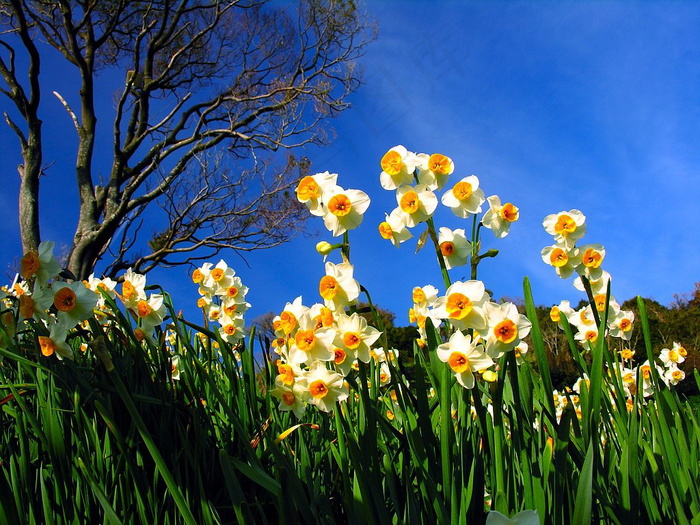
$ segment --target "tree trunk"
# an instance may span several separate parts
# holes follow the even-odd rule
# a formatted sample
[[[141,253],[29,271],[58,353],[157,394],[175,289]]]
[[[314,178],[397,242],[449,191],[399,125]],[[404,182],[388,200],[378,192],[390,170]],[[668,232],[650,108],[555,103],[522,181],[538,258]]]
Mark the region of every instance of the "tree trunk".
[[[17,167],[21,178],[19,193],[19,219],[20,231],[23,253],[37,249],[40,242],[39,217],[39,178],[41,174],[42,155],[41,144],[41,120],[35,119],[30,124],[27,143],[22,150],[23,164]]]

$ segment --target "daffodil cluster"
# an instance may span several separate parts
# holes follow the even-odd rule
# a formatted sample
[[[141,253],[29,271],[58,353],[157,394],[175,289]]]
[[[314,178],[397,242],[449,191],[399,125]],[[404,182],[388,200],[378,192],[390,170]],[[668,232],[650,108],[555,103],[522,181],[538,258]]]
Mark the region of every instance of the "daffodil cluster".
[[[431,220],[438,205],[438,198],[435,192],[444,189],[455,169],[452,159],[442,154],[413,153],[400,145],[389,150],[381,159],[380,183],[385,190],[395,191],[397,206],[379,226],[380,236],[398,246],[413,236],[409,229]],[[482,212],[482,205],[488,201],[489,208],[482,217],[480,225],[492,230],[497,238],[505,237],[509,231],[510,225],[519,218],[519,210],[511,203],[501,204],[500,198],[496,195],[486,198],[477,176],[471,175],[459,180],[442,194],[439,201],[458,217],[466,219]],[[466,264],[472,252],[472,246],[463,229],[450,229],[442,226],[439,231],[439,247],[448,270],[454,267]]]
[[[393,352],[386,353],[383,348],[374,347],[382,332],[368,324],[365,318],[355,312],[349,313],[342,307],[326,299],[324,303],[317,303],[309,307],[303,305],[302,298],[298,297],[292,302],[285,305],[284,309],[272,322],[277,338],[273,343],[274,351],[279,355],[277,376],[271,394],[280,400],[279,409],[283,411],[292,411],[298,418],[304,413],[306,406],[310,404],[325,412],[331,411],[336,403],[346,400],[350,392],[344,378],[358,368],[358,360],[367,363],[373,361],[379,368],[379,383],[384,386],[390,379],[390,369],[386,366],[387,356],[396,357]],[[324,288],[320,287],[322,297]]]
[[[232,344],[239,342],[245,335],[245,328],[244,313],[251,305],[245,301],[248,289],[234,271],[224,260],[220,260],[215,266],[211,263],[206,263],[194,270],[191,277],[193,282],[198,285],[199,298],[197,304],[204,312],[207,319],[219,325],[218,331],[222,339]]]
[[[155,327],[162,323],[166,314],[166,308],[161,294],[147,295],[145,291],[145,277],[128,270],[122,278],[122,294],[116,292],[117,282],[109,278],[99,279],[91,275],[87,280],[67,282],[58,278],[63,275],[61,265],[53,254],[54,242],[45,241],[40,244],[37,250],[26,252],[20,262],[20,271],[11,287],[4,294],[8,308],[1,319],[6,328],[12,328],[16,322],[32,322],[37,328],[37,342],[42,354],[46,356],[54,355],[59,359],[74,358],[73,348],[68,342],[69,337],[76,327],[89,331],[88,319],[94,318],[106,324],[110,322],[110,308],[106,303],[106,297],[114,298],[119,297],[137,323],[135,333],[142,338],[150,337]]]
[[[338,175],[325,172],[302,178],[297,187],[296,191],[297,199],[306,205],[312,215],[322,217],[325,225],[334,236],[338,236],[360,225],[363,219],[363,215],[369,206],[370,200],[366,193],[353,189],[345,189],[336,184]]]
[[[409,319],[417,324],[422,339],[426,338],[426,320],[430,319],[434,327],[439,328],[444,320],[454,329],[448,342],[439,346],[437,352],[439,358],[448,364],[453,371],[459,384],[466,388],[474,388],[474,372],[479,372],[483,377],[485,372],[491,372],[497,360],[508,352],[517,350],[517,357],[522,358],[522,354],[527,352],[527,344],[522,340],[529,334],[532,324],[526,317],[519,313],[515,305],[507,302],[500,304],[492,301],[482,281],[472,280],[454,282],[447,290],[444,296],[438,296],[438,290],[432,286],[416,287],[412,291],[413,306],[409,311]]]
[[[586,233],[586,216],[579,210],[573,209],[546,216],[543,222],[544,229],[554,237],[555,243],[542,249],[541,254],[543,261],[554,268],[557,274],[562,278],[568,278],[576,273],[574,285],[579,291],[586,291],[587,282],[593,295],[592,303],[600,317],[604,313],[607,305],[607,317],[606,334],[624,341],[630,341],[634,319],[634,312],[622,309],[613,296],[607,297],[607,289],[612,276],[601,267],[606,254],[605,248],[599,244],[577,244]],[[551,319],[561,325],[561,316],[564,315],[570,325],[576,328],[575,339],[590,351],[599,337],[599,328],[591,305],[585,306],[577,310],[572,309],[568,301],[564,301],[559,305],[553,306],[550,312]]]

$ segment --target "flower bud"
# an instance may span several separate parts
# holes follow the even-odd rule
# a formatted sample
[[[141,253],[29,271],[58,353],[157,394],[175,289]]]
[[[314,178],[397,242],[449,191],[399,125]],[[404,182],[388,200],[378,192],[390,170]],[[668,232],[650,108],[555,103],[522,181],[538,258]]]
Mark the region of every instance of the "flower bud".
[[[316,246],[316,251],[320,254],[326,256],[330,254],[333,251],[334,247],[329,243],[325,241],[320,241]]]

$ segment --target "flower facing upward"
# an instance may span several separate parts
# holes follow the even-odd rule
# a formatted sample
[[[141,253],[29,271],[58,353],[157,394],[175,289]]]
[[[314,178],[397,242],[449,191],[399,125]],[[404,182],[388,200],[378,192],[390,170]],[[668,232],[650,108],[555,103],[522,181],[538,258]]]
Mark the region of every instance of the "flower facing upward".
[[[352,360],[356,358],[366,363],[369,362],[371,356],[370,349],[371,345],[375,343],[382,333],[375,328],[368,325],[367,321],[356,313],[354,313],[350,316],[342,314],[337,316],[337,330],[334,345],[344,350],[346,355]]]
[[[590,244],[581,246],[578,249],[581,256],[577,270],[579,274],[584,275],[590,280],[594,281],[599,279],[603,276],[603,271],[600,267],[605,256],[605,248],[599,244]]]
[[[450,208],[455,215],[462,218],[466,218],[473,214],[481,213],[481,206],[485,200],[484,192],[479,187],[479,179],[473,175],[464,178],[456,184],[452,189],[445,192],[442,196],[441,200],[442,204]]]
[[[528,335],[532,326],[530,321],[523,315],[519,313],[516,306],[511,303],[496,304],[496,303],[489,302],[485,304],[485,310],[487,321],[487,327],[483,329],[479,330],[479,334],[486,340],[486,352],[495,359],[499,358],[506,352],[514,349],[519,344],[521,339]]]
[[[308,370],[302,373],[295,383],[304,399],[307,402],[314,405],[319,409],[325,412],[329,412],[335,406],[336,402],[344,401],[348,397],[349,393],[348,388],[345,384],[343,376],[336,372],[328,370],[324,362],[320,361],[315,361],[310,366]]]
[[[417,157],[419,161],[418,167],[419,171],[418,175],[418,179],[421,184],[424,184],[434,191],[443,188],[449,177],[454,171],[454,163],[451,158],[441,154],[435,154],[429,155],[420,153]]]
[[[335,186],[324,195],[325,203],[325,211],[323,215],[324,224],[334,236],[339,236],[349,230],[356,228],[363,220],[363,215],[369,207],[370,200],[366,193],[359,190],[345,190],[339,186]]]
[[[563,244],[556,244],[542,249],[541,256],[543,261],[554,268],[559,277],[565,279],[571,276],[579,265],[581,260],[578,248],[574,247],[569,248]]]
[[[398,205],[398,209],[402,216],[407,227],[413,227],[420,223],[425,221],[431,217],[437,206],[437,196],[425,185],[419,184],[415,186],[402,186],[397,189],[396,197]]]
[[[324,216],[323,204],[325,199],[324,195],[327,189],[336,185],[338,175],[329,173],[325,172],[302,178],[296,189],[297,200],[306,205],[312,215],[319,216]]]
[[[494,363],[492,359],[483,350],[483,346],[473,341],[470,335],[464,335],[460,330],[456,330],[450,338],[448,343],[445,343],[438,346],[437,351],[438,358],[449,365],[454,373],[459,384],[468,389],[474,388],[475,383],[474,372],[491,367]]]
[[[573,209],[568,212],[564,211],[554,214],[547,215],[543,221],[543,225],[547,233],[554,236],[555,241],[566,245],[570,247],[585,234],[586,228],[585,217],[581,211]]]
[[[58,283],[54,282],[54,296],[53,303],[57,310],[57,314],[58,322],[67,328],[71,328],[80,322],[92,316],[94,308],[97,306],[98,299],[94,292],[88,289],[83,282],[65,283]]]
[[[146,283],[146,278],[144,275],[133,272],[131,268],[128,269],[123,277],[121,299],[124,304],[127,308],[135,308],[139,300],[146,299],[145,287]]]
[[[491,229],[497,238],[502,238],[508,235],[511,223],[517,221],[519,217],[519,209],[511,203],[501,204],[499,197],[495,195],[487,198],[490,208],[484,215],[481,222],[487,228]]]
[[[443,319],[448,319],[457,329],[466,329],[471,328],[479,330],[486,328],[486,322],[484,310],[484,304],[489,298],[482,281],[471,280],[464,282],[457,281],[448,288],[444,297],[440,297],[436,303],[433,311]]]
[[[382,188],[389,190],[393,190],[400,186],[413,183],[413,175],[419,160],[415,153],[408,152],[405,147],[400,145],[392,148],[383,156],[380,162],[382,170],[380,177],[380,181]]]

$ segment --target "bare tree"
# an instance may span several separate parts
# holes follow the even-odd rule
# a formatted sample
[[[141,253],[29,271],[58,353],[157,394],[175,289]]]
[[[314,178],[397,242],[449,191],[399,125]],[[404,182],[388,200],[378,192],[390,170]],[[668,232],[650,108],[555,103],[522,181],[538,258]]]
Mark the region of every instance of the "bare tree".
[[[355,62],[371,38],[365,18],[352,0],[302,0],[287,8],[272,7],[267,0],[0,0],[0,74],[5,82],[0,91],[15,105],[17,117],[5,111],[5,121],[19,138],[23,160],[19,196],[20,230],[24,251],[35,249],[40,242],[39,187],[45,153],[42,143],[41,68],[46,52],[54,48],[67,60],[67,73],[76,74],[77,94],[54,93],[67,112],[78,139],[74,173],[80,205],[79,217],[66,267],[78,278],[86,278],[108,249],[114,257],[110,273],[130,266],[143,273],[158,264],[183,264],[191,259],[196,248],[203,258],[225,247],[243,250],[274,246],[290,238],[303,227],[303,217],[290,189],[309,166],[307,161],[289,156],[285,165],[276,168],[259,159],[259,154],[328,141],[322,122],[348,107],[347,95],[359,86]],[[113,141],[108,176],[97,178],[95,146],[98,132],[96,76],[105,69],[123,70],[124,83],[117,93],[110,125]],[[137,241],[145,210],[155,204],[165,211],[168,226],[150,240],[150,253],[139,253]]]

